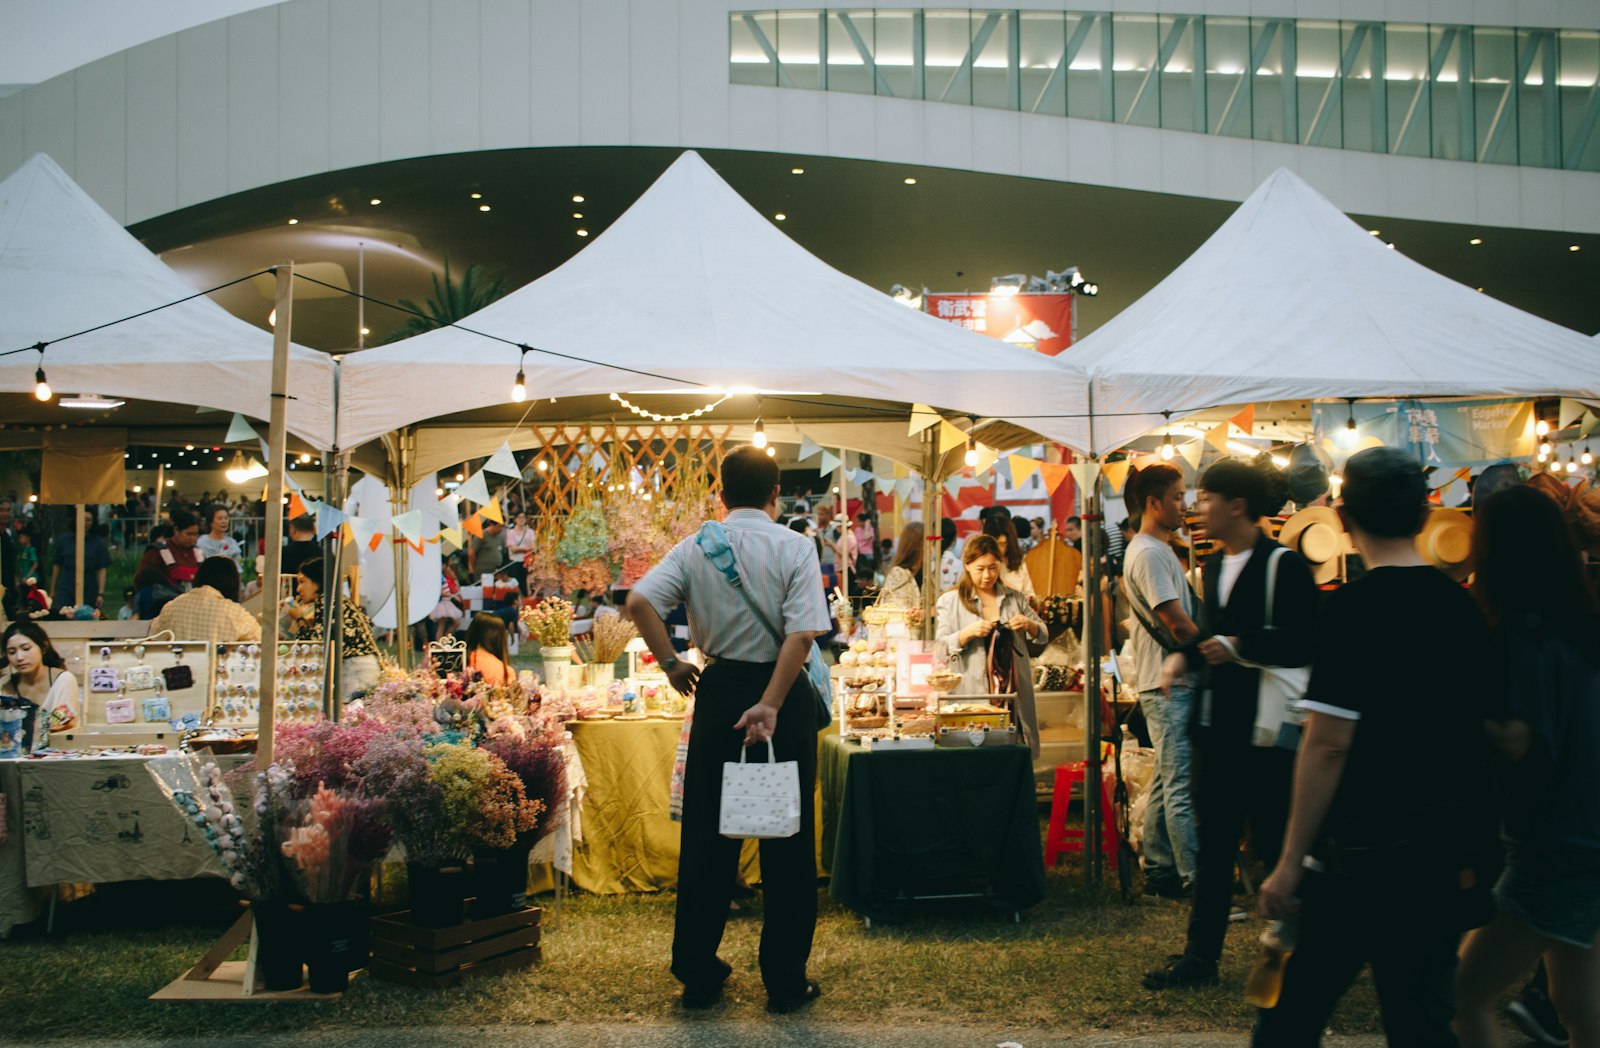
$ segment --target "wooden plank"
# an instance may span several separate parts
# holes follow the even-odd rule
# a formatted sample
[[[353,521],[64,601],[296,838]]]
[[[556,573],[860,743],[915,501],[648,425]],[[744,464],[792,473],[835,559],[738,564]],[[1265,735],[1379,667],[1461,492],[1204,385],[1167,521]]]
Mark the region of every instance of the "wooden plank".
[[[437,952],[518,928],[535,927],[540,923],[541,908],[528,907],[512,913],[440,928],[426,928],[410,925],[406,919],[408,911],[372,918],[370,925],[373,935],[394,942],[407,943],[430,952]]]
[[[189,979],[187,974],[150,995],[149,1000],[241,1004],[289,1002],[321,1002],[338,1000],[342,994],[316,994],[305,988],[290,991],[276,992],[258,991],[251,995],[244,994],[245,961],[224,961],[210,978],[202,980]],[[351,979],[355,978],[357,973],[351,973]]]
[[[426,973],[441,973],[458,969],[538,945],[539,937],[536,928],[509,933],[463,947],[438,953],[431,953],[401,944],[392,943],[379,939],[372,942],[373,955],[400,966]]]
[[[251,935],[254,925],[254,912],[246,911],[238,919],[181,979],[185,981],[202,982],[210,978],[236,949]]]
[[[530,967],[541,960],[540,947],[535,946],[500,957],[443,973],[431,974],[406,969],[380,958],[373,958],[369,968],[374,977],[418,988],[431,989],[450,987],[469,977]]]

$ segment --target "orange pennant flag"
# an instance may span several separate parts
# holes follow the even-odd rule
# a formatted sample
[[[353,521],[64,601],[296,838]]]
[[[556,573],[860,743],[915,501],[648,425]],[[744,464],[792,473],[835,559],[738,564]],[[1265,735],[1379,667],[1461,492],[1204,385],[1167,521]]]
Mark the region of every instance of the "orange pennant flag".
[[[1229,421],[1247,436],[1252,435],[1255,415],[1255,406],[1253,403],[1248,405]]]
[[[1220,423],[1205,433],[1205,441],[1222,454],[1227,454],[1229,450],[1227,445],[1228,435],[1228,423]]]
[[[1039,463],[1038,471],[1047,489],[1053,494],[1070,474],[1070,468],[1067,464],[1049,463]]]
[[[463,528],[470,534],[478,538],[482,538],[484,533],[483,528],[482,516],[479,512],[475,512],[463,522]]]
[[[307,510],[304,503],[299,494],[295,492],[291,492],[288,497],[288,512],[290,517],[294,518],[302,516],[306,514]]]
[[[492,522],[504,524],[505,520],[503,513],[500,507],[498,499],[492,499],[481,508],[480,513],[484,519]]]
[[[341,526],[344,543],[354,544],[357,540],[353,527],[347,519]]]
[[[1114,462],[1108,462],[1103,465],[1102,474],[1106,479],[1113,493],[1121,493],[1131,466],[1131,462],[1125,459]]]
[[[421,540],[414,542],[408,539],[402,539],[402,541],[419,555],[424,554],[424,541]]]
[[[367,545],[371,552],[377,552],[385,536],[380,532],[375,532],[369,540]]]
[[[1468,481],[1471,477],[1470,467],[1463,466],[1453,474],[1454,478],[1463,481]]]

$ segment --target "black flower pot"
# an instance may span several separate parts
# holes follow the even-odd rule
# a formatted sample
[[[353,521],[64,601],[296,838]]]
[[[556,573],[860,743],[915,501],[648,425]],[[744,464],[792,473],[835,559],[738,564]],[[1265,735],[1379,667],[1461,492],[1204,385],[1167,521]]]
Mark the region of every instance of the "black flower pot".
[[[468,877],[465,865],[444,866],[407,862],[410,900],[410,922],[419,927],[440,928],[460,924],[464,919],[465,900],[468,894]]]
[[[302,930],[304,914],[298,907],[292,908],[286,902],[274,900],[252,900],[251,905],[255,920],[256,948],[256,966],[267,991],[280,992],[298,989],[304,983]]]
[[[335,903],[307,904],[305,914],[307,965],[311,992],[324,994],[341,992],[347,987],[348,973],[366,966],[369,951],[367,932],[367,904],[365,900],[353,899]]]
[[[477,849],[474,853],[474,900],[471,910],[473,918],[479,919],[511,913],[524,908],[527,904],[529,857],[533,844],[531,837],[525,837],[508,849]]]

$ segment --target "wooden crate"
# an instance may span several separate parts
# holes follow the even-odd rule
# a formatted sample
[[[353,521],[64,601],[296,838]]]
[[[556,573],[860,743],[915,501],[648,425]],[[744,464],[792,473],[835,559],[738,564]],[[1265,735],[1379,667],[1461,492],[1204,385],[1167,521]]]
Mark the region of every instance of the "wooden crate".
[[[434,988],[449,987],[470,976],[531,966],[540,960],[540,908],[528,907],[513,913],[437,929],[416,927],[406,922],[406,912],[371,918],[372,959],[368,968],[375,977],[411,986]]]

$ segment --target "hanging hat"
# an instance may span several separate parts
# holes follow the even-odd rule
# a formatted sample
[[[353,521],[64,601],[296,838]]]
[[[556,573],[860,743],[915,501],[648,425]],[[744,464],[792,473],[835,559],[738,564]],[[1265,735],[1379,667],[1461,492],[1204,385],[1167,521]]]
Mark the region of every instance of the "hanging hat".
[[[1316,501],[1330,491],[1329,479],[1331,462],[1325,452],[1308,443],[1297,445],[1290,450],[1288,472],[1289,499],[1298,504],[1303,505]]]
[[[1528,486],[1540,491],[1553,499],[1559,507],[1565,510],[1569,503],[1571,496],[1571,490],[1564,481],[1553,473],[1537,469],[1530,477],[1528,481]]]
[[[1303,556],[1312,572],[1314,582],[1319,585],[1334,581],[1339,575],[1340,558],[1345,549],[1346,539],[1337,515],[1332,509],[1325,507],[1309,507],[1296,513],[1285,522],[1279,534],[1279,543]]]
[[[1473,522],[1471,518],[1460,510],[1438,507],[1431,510],[1416,540],[1416,548],[1422,557],[1458,581],[1464,580],[1471,571]]]
[[[1492,496],[1502,490],[1522,484],[1521,471],[1515,463],[1503,462],[1488,466],[1479,474],[1472,487],[1472,505],[1474,509],[1482,505]]]
[[[1600,487],[1585,480],[1574,489],[1568,502],[1567,515],[1580,546],[1593,556],[1600,556]]]

